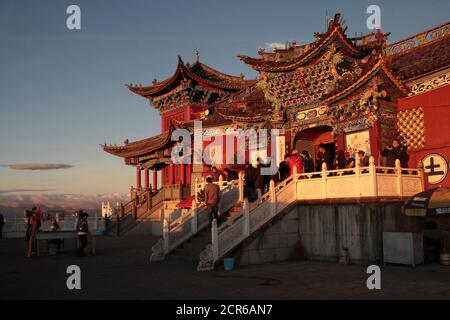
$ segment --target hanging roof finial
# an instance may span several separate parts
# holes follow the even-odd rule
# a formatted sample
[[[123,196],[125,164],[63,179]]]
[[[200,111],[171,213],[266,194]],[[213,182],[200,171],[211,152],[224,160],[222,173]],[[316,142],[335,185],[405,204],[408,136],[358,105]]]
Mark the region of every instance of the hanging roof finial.
[[[199,61],[199,52],[197,48],[195,50],[195,62],[198,63]]]

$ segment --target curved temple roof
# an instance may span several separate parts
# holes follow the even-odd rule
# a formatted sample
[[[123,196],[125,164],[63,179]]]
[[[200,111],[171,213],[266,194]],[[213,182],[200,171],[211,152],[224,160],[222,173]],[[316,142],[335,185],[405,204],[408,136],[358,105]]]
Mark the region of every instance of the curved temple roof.
[[[347,38],[340,22],[340,15],[338,12],[330,23],[327,32],[324,34],[317,34],[318,40],[312,44],[303,46],[305,50],[300,50],[299,56],[289,59],[280,59],[280,61],[269,60],[262,58],[255,58],[243,55],[238,56],[241,60],[252,68],[258,71],[274,72],[287,71],[291,71],[311,61],[324,47],[326,48],[333,40],[338,39],[346,49],[356,56],[362,56],[367,54],[380,43],[378,41],[370,41],[363,45],[355,45],[351,39]],[[300,47],[293,47],[292,50],[298,49]],[[373,35],[367,35],[370,37]]]
[[[123,146],[101,145],[104,151],[117,156],[125,158],[133,157],[154,152],[166,146],[171,140],[173,126],[171,126],[170,130],[164,133],[141,140],[124,144]]]
[[[133,92],[146,98],[150,98],[160,96],[189,81],[192,81],[206,88],[216,89],[220,91],[229,92],[235,92],[255,83],[255,80],[246,80],[242,77],[237,77],[225,74],[214,69],[198,61],[191,65],[184,63],[180,57],[178,57],[178,61],[177,68],[174,73],[170,78],[159,82],[154,82],[151,86],[128,85],[128,89]]]

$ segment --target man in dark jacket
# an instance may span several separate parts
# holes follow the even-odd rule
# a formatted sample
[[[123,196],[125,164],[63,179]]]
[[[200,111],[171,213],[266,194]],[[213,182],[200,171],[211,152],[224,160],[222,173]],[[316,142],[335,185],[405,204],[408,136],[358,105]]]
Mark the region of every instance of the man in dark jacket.
[[[302,158],[303,156],[304,172],[306,173],[315,171],[314,170],[314,162],[311,156],[307,150],[303,150],[301,153]]]
[[[256,198],[255,184],[256,176],[256,169],[249,163],[248,162],[245,166],[244,179],[245,180],[244,195],[251,202],[253,202]]]
[[[226,180],[227,181],[237,180],[238,178],[238,173],[235,171],[228,168],[225,168],[223,172],[224,172]]]
[[[357,155],[360,161],[360,166],[364,167],[369,166],[369,160],[365,154],[366,153],[362,150],[359,150]]]
[[[321,143],[319,146],[319,150],[316,157],[316,171],[322,171],[322,164],[325,163],[327,164],[327,169],[330,170],[333,166],[331,154],[329,150],[327,150],[325,144]]]
[[[85,248],[88,244],[88,220],[87,222],[88,215],[87,213],[80,210],[78,213],[77,234],[79,239],[80,245],[78,249],[78,255],[81,256],[85,256],[84,250]]]
[[[400,145],[398,140],[394,139],[392,143],[392,146],[388,146],[383,150],[382,155],[382,156],[386,158],[386,166],[389,167],[395,167],[395,160],[399,158],[402,169],[403,168],[407,168],[408,167],[408,163],[409,157],[404,148]]]
[[[213,179],[213,181],[219,181],[221,174],[223,179],[224,177],[225,179],[225,174],[214,166],[211,169],[212,173],[211,175]]]
[[[261,158],[258,158],[257,161],[256,173],[255,182],[255,188],[257,193],[258,199],[263,193],[264,189],[264,185],[266,181],[266,176],[262,175],[262,173],[261,171],[264,166]]]
[[[219,219],[218,213],[220,197],[220,187],[216,184],[213,183],[213,179],[209,176],[206,180],[207,184],[205,186],[205,203],[208,209],[210,218],[210,223],[212,223],[213,219],[216,219],[217,223]]]
[[[289,156],[290,155],[286,154],[283,161],[280,162],[279,167],[279,181],[281,182],[283,181],[290,176],[289,157]]]

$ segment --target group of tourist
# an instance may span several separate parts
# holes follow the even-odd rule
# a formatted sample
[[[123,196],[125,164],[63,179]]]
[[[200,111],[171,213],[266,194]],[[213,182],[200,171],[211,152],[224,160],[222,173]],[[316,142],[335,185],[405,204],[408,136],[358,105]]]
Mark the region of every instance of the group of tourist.
[[[90,239],[91,245],[91,253],[95,254],[95,241],[92,235],[89,231],[88,222],[88,214],[82,210],[78,210],[77,213],[77,219],[76,231],[79,242],[79,245],[77,249],[77,254],[80,256],[85,256],[84,251],[88,244],[88,239]],[[33,255],[36,249],[36,244],[34,240],[35,235],[40,230],[42,223],[42,217],[40,207],[33,207],[33,210],[25,210],[26,230],[25,239],[30,247],[30,253]],[[50,232],[56,232],[61,231],[58,221],[55,218],[50,227]],[[57,247],[57,252],[60,252],[62,241],[61,239],[51,239],[48,244],[55,244]]]
[[[244,196],[251,202],[255,201],[263,194],[269,190],[270,182],[272,180],[276,183],[282,182],[292,174],[294,170],[298,173],[321,172],[324,163],[329,170],[350,169],[355,167],[356,161],[350,152],[341,150],[337,151],[334,158],[329,150],[327,149],[325,144],[321,143],[318,148],[318,151],[314,159],[308,151],[304,150],[300,152],[295,149],[290,154],[286,154],[283,161],[279,162],[278,171],[273,175],[264,175],[261,170],[265,167],[270,167],[270,163],[264,163],[261,158],[257,158],[256,167],[249,163],[245,164],[244,169]],[[214,166],[211,169],[211,174],[206,178],[207,184],[205,187],[205,203],[209,210],[210,214],[210,220],[218,219],[218,210],[220,199],[220,187],[212,182],[219,181],[221,175],[224,181],[230,181],[238,179],[238,172],[226,167],[223,172]],[[382,161],[382,165],[386,167],[394,167],[396,159],[399,159],[402,168],[407,168],[409,158],[404,147],[402,147],[397,139],[394,139],[391,145],[386,147],[381,153]],[[365,167],[369,166],[369,159],[363,150],[359,150],[355,155],[359,161],[361,167]]]
[[[356,161],[350,152],[341,150],[337,151],[333,160],[330,150],[326,150],[326,144],[320,144],[315,159],[315,164],[309,152],[305,150],[299,153],[298,150],[294,149],[291,154],[287,154],[284,159],[279,165],[279,181],[282,181],[292,174],[295,166],[297,173],[321,172],[324,162],[328,170],[350,169],[355,167]],[[394,139],[391,146],[386,146],[384,150],[381,153],[382,166],[389,167],[395,167],[395,162],[398,158],[402,168],[407,168],[409,157],[405,148],[401,146],[398,140]],[[361,167],[369,166],[369,159],[363,150],[359,150],[355,155],[359,161]]]

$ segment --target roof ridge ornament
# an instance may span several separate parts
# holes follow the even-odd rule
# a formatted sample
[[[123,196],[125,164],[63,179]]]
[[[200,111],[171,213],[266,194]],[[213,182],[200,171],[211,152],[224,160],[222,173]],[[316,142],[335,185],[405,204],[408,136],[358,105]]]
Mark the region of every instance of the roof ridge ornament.
[[[200,59],[199,55],[199,51],[197,47],[195,50],[195,63],[199,63],[199,59]]]

